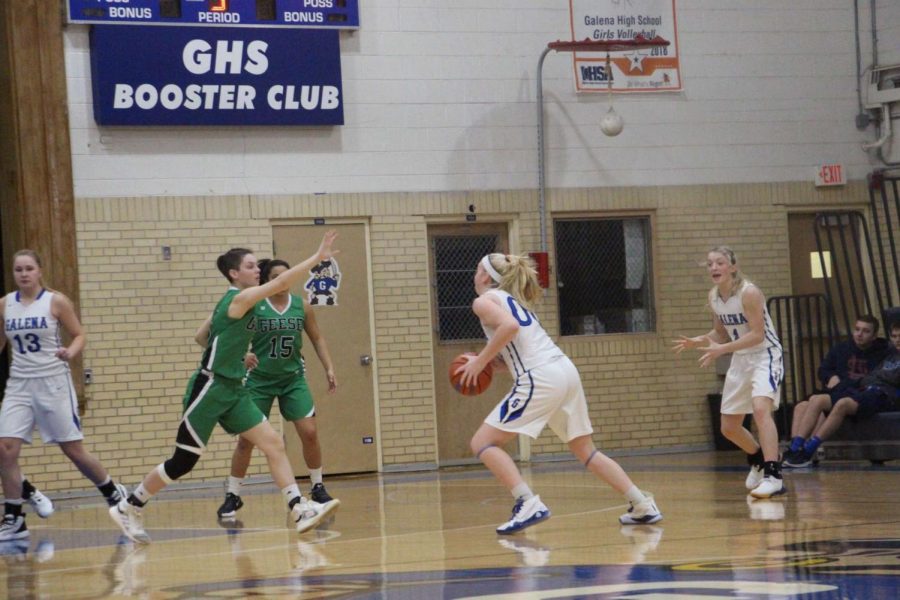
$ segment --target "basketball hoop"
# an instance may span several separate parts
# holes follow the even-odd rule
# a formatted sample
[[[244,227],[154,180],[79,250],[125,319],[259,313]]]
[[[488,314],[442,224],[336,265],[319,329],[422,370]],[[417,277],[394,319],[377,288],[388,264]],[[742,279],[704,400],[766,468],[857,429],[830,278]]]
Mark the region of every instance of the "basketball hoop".
[[[587,39],[580,41],[558,41],[548,43],[547,48],[559,52],[611,52],[650,48],[670,45],[670,42],[659,36],[650,39],[638,34],[634,39],[596,40]]]
[[[601,120],[601,129],[606,135],[613,136],[618,135],[624,127],[624,122],[612,107],[611,52],[617,52],[650,48],[670,45],[670,42],[659,36],[650,39],[638,34],[634,39],[563,41],[549,42],[539,58],[537,73],[538,149],[539,205],[541,252],[547,252],[546,226],[545,175],[544,155],[542,70],[544,60],[549,51],[564,52],[606,52],[607,95],[609,106],[608,110]]]

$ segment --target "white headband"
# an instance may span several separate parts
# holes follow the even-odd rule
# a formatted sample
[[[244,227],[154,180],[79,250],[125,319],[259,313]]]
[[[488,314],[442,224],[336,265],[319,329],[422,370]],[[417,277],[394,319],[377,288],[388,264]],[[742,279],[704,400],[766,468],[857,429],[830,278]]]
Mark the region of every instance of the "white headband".
[[[502,278],[500,274],[493,266],[490,261],[490,255],[486,255],[482,258],[481,263],[485,270],[494,282],[499,283]]]

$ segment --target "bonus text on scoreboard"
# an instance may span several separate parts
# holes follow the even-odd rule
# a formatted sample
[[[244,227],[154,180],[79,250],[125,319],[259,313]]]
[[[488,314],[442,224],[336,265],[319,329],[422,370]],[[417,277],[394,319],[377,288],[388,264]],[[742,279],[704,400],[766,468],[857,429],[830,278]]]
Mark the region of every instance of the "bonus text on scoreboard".
[[[164,25],[169,26],[223,25],[241,27],[293,27],[343,29],[359,29],[359,9],[358,0],[67,0],[68,21],[72,23]]]

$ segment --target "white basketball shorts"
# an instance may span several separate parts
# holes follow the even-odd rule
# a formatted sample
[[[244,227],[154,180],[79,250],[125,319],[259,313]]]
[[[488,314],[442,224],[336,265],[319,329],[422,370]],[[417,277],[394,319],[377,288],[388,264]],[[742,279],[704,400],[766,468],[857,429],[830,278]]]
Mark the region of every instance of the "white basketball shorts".
[[[757,397],[767,397],[773,400],[773,410],[777,410],[780,403],[780,392],[783,375],[783,361],[781,352],[777,347],[745,354],[734,354],[727,372],[722,395],[721,414],[748,414],[753,412],[752,398]]]
[[[71,376],[68,372],[60,375],[32,378],[12,377],[8,379],[0,414],[0,437],[18,438],[30,444],[34,427],[38,427],[43,441],[55,443],[74,441],[83,439],[80,420],[77,410],[77,400]]]
[[[484,422],[500,430],[528,435],[536,439],[547,424],[565,442],[593,432],[590,421],[585,397],[577,367],[564,356],[519,375],[507,396],[488,415]]]

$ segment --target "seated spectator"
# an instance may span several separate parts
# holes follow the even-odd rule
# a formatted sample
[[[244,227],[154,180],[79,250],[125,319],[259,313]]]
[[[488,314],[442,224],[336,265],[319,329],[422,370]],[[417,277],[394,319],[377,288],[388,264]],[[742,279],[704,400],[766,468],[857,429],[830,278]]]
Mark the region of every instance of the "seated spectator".
[[[872,315],[862,315],[857,318],[851,339],[837,344],[830,349],[818,370],[818,377],[823,387],[809,398],[796,404],[793,411],[790,452],[796,452],[805,437],[809,436],[822,421],[821,414],[829,410],[833,403],[842,397],[845,387],[854,388],[862,377],[877,366],[890,352],[890,345],[882,338],[876,338],[880,322]],[[811,408],[808,417],[806,413]]]
[[[894,322],[890,328],[891,352],[878,367],[865,376],[854,386],[843,386],[838,398],[832,400],[835,394],[813,396],[810,400],[804,418],[815,423],[822,413],[829,413],[826,419],[813,430],[804,434],[801,429],[792,440],[790,449],[785,453],[783,464],[788,467],[803,467],[810,464],[819,446],[839,428],[845,418],[852,415],[859,420],[881,412],[900,408],[900,322]],[[821,402],[815,398],[825,398],[828,402]],[[812,433],[808,440],[802,437]]]
[[[851,340],[840,343],[831,348],[819,368],[818,376],[825,389],[831,391],[842,385],[852,387],[880,363],[891,351],[891,347],[884,338],[878,338],[879,320],[872,315],[862,315],[857,318]]]

